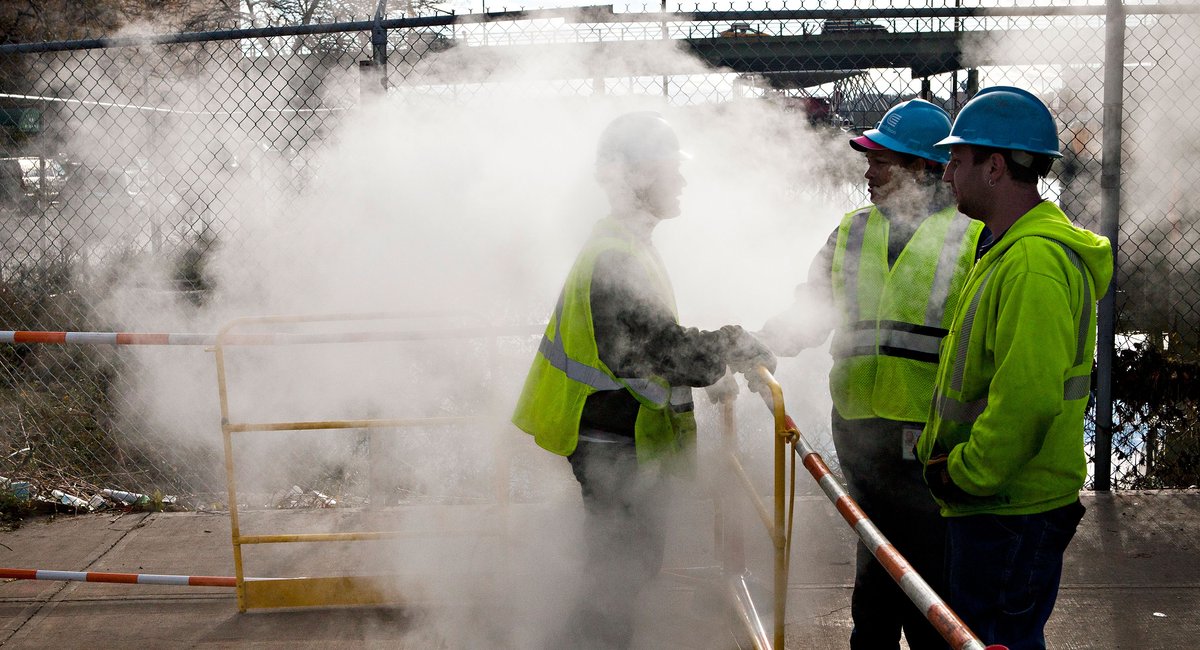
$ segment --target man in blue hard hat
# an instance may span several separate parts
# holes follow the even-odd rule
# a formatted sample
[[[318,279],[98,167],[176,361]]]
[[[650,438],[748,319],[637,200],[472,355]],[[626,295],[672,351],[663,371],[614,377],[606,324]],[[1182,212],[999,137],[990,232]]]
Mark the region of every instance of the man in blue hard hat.
[[[868,189],[872,204],[846,214],[810,267],[808,281],[798,287],[794,307],[768,321],[759,335],[779,355],[790,356],[824,341],[833,332],[831,352],[835,361],[828,380],[833,401],[832,432],[838,458],[850,492],[880,529],[932,587],[941,589],[945,525],[921,480],[921,466],[911,452],[927,417],[939,347],[974,259],[984,225],[957,212],[948,187],[941,179],[947,154],[933,146],[950,132],[951,120],[941,107],[914,98],[890,108],[877,127],[850,141],[850,146],[866,155]],[[941,636],[860,542],[852,604],[853,630],[849,641],[852,649],[897,649],[902,632],[911,650],[947,647]]]
[[[1060,155],[1058,132],[1053,116],[1036,96],[1016,87],[998,86],[982,90],[959,112],[949,136],[937,143],[951,153],[944,177],[953,185],[960,211],[984,221],[994,237],[969,276],[940,359],[928,422],[917,447],[926,480],[947,522],[946,572],[948,603],[984,643],[1007,645],[1012,650],[1045,648],[1044,628],[1055,603],[1065,551],[1084,512],[1078,496],[1087,474],[1084,429],[1096,335],[1096,300],[1105,293],[1114,269],[1109,240],[1073,225],[1060,208],[1039,195],[1039,182]]]

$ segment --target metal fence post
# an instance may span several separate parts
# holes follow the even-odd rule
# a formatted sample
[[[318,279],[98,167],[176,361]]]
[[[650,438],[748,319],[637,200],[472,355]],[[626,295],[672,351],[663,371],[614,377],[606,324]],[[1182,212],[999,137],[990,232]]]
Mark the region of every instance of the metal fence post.
[[[387,0],[379,0],[376,13],[373,21],[371,42],[372,48],[372,59],[373,65],[379,68],[378,75],[378,80],[382,90],[386,91],[388,87],[387,60],[387,31],[383,25],[386,9]]]
[[[1119,247],[1119,230],[1122,138],[1124,57],[1125,53],[1125,14],[1122,0],[1107,0],[1106,28],[1105,71],[1103,106],[1101,229],[1112,245],[1115,270]],[[1094,443],[1094,489],[1098,491],[1111,490],[1112,429],[1113,425],[1112,370],[1115,348],[1115,287],[1117,278],[1115,273],[1107,292],[1099,303],[1097,345],[1097,380],[1096,421]]]

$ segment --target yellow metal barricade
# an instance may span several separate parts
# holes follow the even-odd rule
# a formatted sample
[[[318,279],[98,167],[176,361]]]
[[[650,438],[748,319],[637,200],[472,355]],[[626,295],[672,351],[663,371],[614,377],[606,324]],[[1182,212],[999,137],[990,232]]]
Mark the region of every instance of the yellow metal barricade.
[[[736,515],[736,509],[724,503],[717,503],[718,528],[721,532],[723,578],[728,597],[737,619],[749,636],[756,650],[784,649],[784,633],[791,536],[791,523],[795,486],[795,457],[790,451],[795,439],[795,430],[785,414],[782,388],[766,368],[759,368],[759,374],[772,393],[771,405],[774,418],[774,495],[771,509],[764,503],[743,465],[738,448],[737,431],[733,400],[727,398],[720,401],[722,428],[722,455],[730,470],[724,474],[726,484],[721,495],[732,495],[741,489],[750,499],[773,546],[773,598],[770,631],[751,593],[746,565],[741,522]],[[792,457],[789,491],[788,457]]]
[[[461,424],[486,421],[483,417],[432,417],[428,418],[266,422],[234,422],[230,415],[226,366],[226,348],[231,345],[269,345],[295,343],[318,343],[490,338],[489,354],[494,354],[494,337],[530,334],[526,328],[465,328],[431,331],[375,332],[336,334],[241,334],[234,330],[250,325],[293,325],[305,323],[393,320],[431,315],[377,314],[348,315],[341,314],[318,316],[272,316],[235,319],[224,325],[217,335],[214,349],[217,374],[238,603],[239,610],[287,607],[401,604],[406,600],[396,589],[395,576],[339,576],[245,579],[242,546],[264,544],[368,541],[430,536],[409,531],[370,531],[319,533],[244,535],[239,524],[238,495],[234,456],[234,435],[252,432],[398,428]],[[507,505],[507,454],[501,454],[497,462],[496,495],[501,507]],[[486,530],[455,531],[461,535],[479,535]],[[438,530],[437,535],[456,534]]]
[[[796,458],[801,457],[804,466],[848,525],[910,600],[954,650],[1005,650],[1003,645],[985,646],[888,540],[835,478],[824,461],[799,431],[786,412],[781,388],[769,371],[760,366],[758,376],[770,390],[770,397],[764,397],[774,416],[774,512],[769,514],[738,458],[731,402],[722,403],[725,447],[732,471],[749,494],[774,545],[774,564],[773,623],[770,638],[751,597],[746,580],[744,560],[726,550],[725,571],[733,605],[758,650],[784,649],[784,628],[797,465]],[[734,530],[740,555],[740,539]],[[791,458],[790,472],[786,456]],[[785,494],[785,482],[791,486]]]

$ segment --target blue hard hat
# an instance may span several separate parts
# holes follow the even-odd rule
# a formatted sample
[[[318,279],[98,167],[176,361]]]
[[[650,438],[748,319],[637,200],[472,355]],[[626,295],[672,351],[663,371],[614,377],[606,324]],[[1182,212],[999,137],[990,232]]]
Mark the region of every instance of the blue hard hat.
[[[949,136],[937,143],[938,147],[948,149],[952,144],[967,144],[1011,150],[1025,151],[1057,158],[1061,157],[1057,125],[1047,106],[1029,91],[1009,86],[993,86],[979,91],[962,109],[955,120]]]
[[[852,147],[860,151],[887,149],[944,164],[949,160],[948,150],[936,148],[935,144],[950,134],[951,120],[945,110],[925,100],[912,99],[896,105],[886,112],[876,128],[868,130],[861,136],[850,141]]]

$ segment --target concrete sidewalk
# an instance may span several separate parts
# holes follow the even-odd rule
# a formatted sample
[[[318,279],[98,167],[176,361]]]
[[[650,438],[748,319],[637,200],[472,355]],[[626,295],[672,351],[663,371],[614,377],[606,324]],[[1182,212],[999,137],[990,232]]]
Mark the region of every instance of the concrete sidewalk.
[[[0,645],[15,648],[238,648],[242,647],[283,648],[526,648],[536,637],[536,612],[545,605],[525,593],[487,588],[468,574],[477,567],[495,566],[496,559],[476,541],[429,540],[397,552],[395,546],[350,554],[357,561],[438,576],[441,583],[424,604],[381,608],[340,608],[238,612],[233,589],[16,580],[0,583]],[[1200,491],[1084,495],[1088,513],[1069,551],[1059,604],[1049,626],[1050,648],[1191,648],[1200,628]],[[32,520],[16,531],[0,533],[0,566],[9,568],[223,576],[234,575],[229,516],[222,514],[192,513],[126,514],[110,513]],[[717,601],[709,591],[705,578],[716,574],[710,502],[694,500],[682,505],[673,529],[666,571],[643,598],[638,648],[737,648]],[[788,648],[847,648],[853,567],[853,535],[822,496],[798,499],[787,620]],[[537,533],[574,511],[575,504],[511,505],[505,519],[508,530],[532,533],[512,540],[517,562],[530,584],[545,580],[547,574],[530,568],[555,563],[536,543]],[[247,575],[333,575],[364,570],[310,544],[290,544],[289,555],[247,558]],[[369,523],[370,517],[345,510],[243,512],[243,533],[252,518],[283,533],[350,528]],[[486,523],[487,516],[464,507],[456,515],[426,508],[388,514],[391,524],[452,526]],[[764,584],[771,584],[765,537],[762,544],[748,544],[751,567]],[[437,553],[459,558],[446,563]]]

